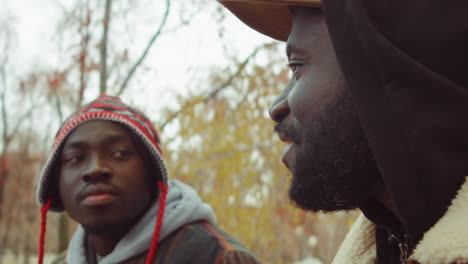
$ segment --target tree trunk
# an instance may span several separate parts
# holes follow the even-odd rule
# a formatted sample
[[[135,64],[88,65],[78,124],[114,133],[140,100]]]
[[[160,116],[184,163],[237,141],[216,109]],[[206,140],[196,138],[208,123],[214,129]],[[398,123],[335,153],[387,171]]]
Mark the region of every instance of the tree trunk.
[[[15,237],[14,242],[12,248],[13,248],[13,252],[15,257],[14,258],[16,263],[20,264],[20,252],[19,247],[20,249],[19,245],[20,243],[19,239],[19,235],[17,234]]]
[[[111,8],[111,0],[106,0],[105,7],[105,13],[103,23],[103,33],[100,50],[101,56],[101,64],[100,87],[100,94],[104,94],[106,93],[107,85],[107,55],[108,33],[109,30],[111,14],[110,16]]]
[[[29,264],[30,254],[31,249],[30,244],[30,233],[28,232],[26,232],[25,237],[25,242],[24,240],[25,245],[24,252],[23,256],[24,256],[23,260],[23,264]]]
[[[59,254],[65,251],[67,248],[69,240],[68,232],[69,228],[69,221],[65,213],[61,213],[59,217],[58,234],[59,237],[58,242],[58,251],[57,253]]]

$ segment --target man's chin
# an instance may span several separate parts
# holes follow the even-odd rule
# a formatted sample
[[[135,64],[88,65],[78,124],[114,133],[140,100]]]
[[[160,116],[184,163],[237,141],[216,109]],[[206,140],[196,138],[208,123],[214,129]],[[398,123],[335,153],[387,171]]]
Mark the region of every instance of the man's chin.
[[[302,181],[293,175],[293,179],[289,189],[289,197],[292,204],[301,209],[314,212],[332,212],[346,210],[353,210],[358,208],[358,203],[356,198],[343,186],[338,185],[332,186],[319,179],[314,182]]]

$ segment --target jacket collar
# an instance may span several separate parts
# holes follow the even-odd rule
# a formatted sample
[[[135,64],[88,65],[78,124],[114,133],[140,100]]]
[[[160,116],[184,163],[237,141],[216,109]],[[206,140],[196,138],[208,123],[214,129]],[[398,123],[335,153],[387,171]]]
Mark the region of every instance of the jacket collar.
[[[468,250],[465,245],[468,245],[468,176],[465,182],[461,187],[443,217],[431,228],[424,235],[421,241],[419,242],[410,258],[420,263],[429,264],[442,264],[451,263],[468,262]],[[375,263],[376,256],[375,233],[375,225],[363,215],[360,215],[343,242],[332,264],[371,264]]]

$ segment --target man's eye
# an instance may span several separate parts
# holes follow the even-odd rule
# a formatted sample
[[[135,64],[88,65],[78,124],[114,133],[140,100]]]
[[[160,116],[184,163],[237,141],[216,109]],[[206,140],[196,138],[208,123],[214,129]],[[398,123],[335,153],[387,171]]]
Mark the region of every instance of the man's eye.
[[[66,158],[65,161],[66,164],[74,164],[78,162],[84,158],[82,156],[74,155],[76,156],[71,156]]]
[[[112,153],[112,157],[118,159],[122,159],[126,158],[131,154],[130,151],[123,150],[120,150],[116,151]]]
[[[302,65],[301,63],[292,62],[288,64],[289,67],[294,74],[297,70],[299,70]]]

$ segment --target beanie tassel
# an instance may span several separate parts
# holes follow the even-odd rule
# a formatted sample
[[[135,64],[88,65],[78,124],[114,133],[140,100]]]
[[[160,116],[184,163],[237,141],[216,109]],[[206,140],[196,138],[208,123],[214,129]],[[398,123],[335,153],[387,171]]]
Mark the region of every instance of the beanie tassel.
[[[51,205],[51,200],[49,199],[44,206],[41,207],[41,223],[39,240],[38,257],[38,264],[42,264],[43,262],[44,250],[44,246],[46,227],[47,213]]]
[[[162,226],[163,219],[165,208],[167,192],[168,192],[168,186],[159,181],[158,184],[161,190],[160,200],[159,203],[159,208],[156,223],[149,252],[146,259],[145,264],[151,264],[153,261],[157,249],[159,237]]]

